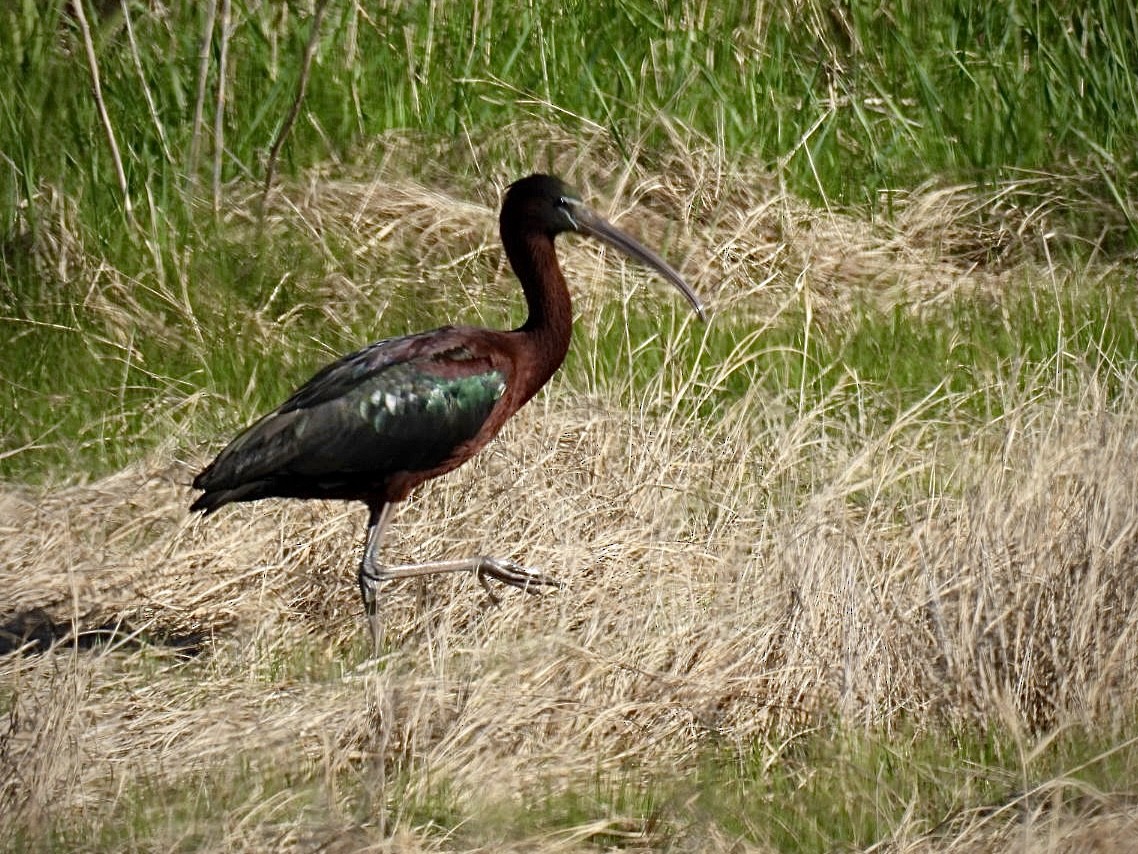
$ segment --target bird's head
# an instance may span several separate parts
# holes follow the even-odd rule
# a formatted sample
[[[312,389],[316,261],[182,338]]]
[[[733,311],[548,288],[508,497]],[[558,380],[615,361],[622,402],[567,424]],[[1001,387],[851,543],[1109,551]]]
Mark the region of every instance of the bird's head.
[[[554,237],[564,232],[578,230],[574,215],[574,208],[582,206],[580,195],[560,179],[553,176],[542,174],[534,174],[509,184],[503,204],[503,216],[509,211],[514,211],[525,220],[527,227]]]
[[[503,202],[501,222],[504,237],[508,229],[521,227],[546,234],[551,239],[564,232],[571,231],[597,238],[657,271],[683,294],[701,319],[707,320],[702,303],[680,274],[657,254],[594,212],[582,202],[579,194],[558,178],[544,174],[533,174],[512,183],[508,188]]]

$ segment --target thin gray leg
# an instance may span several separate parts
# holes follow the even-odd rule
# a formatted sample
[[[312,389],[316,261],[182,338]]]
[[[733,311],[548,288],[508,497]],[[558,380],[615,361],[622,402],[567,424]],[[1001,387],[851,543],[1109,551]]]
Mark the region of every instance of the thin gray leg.
[[[448,573],[469,572],[475,575],[493,601],[498,601],[488,583],[490,579],[534,594],[541,587],[562,587],[559,581],[509,560],[484,556],[454,560],[392,566],[383,566],[377,563],[378,548],[392,513],[393,504],[368,505],[370,510],[367,542],[358,575],[358,580],[364,607],[378,653],[382,638],[382,620],[378,606],[378,586],[383,582]]]
[[[479,557],[382,567],[369,567],[369,577],[377,581],[388,581],[422,577],[436,574],[470,572],[476,576],[493,600],[497,600],[487,582],[491,579],[534,594],[539,587],[562,587],[561,583],[550,577],[506,559],[483,556]]]
[[[391,516],[393,505],[386,503],[369,504],[369,515],[367,539],[364,553],[358,573],[358,582],[365,612],[373,640],[374,650],[377,656],[382,649],[383,631],[382,618],[378,606],[378,585],[383,580],[381,567],[377,567],[376,560],[378,548]]]

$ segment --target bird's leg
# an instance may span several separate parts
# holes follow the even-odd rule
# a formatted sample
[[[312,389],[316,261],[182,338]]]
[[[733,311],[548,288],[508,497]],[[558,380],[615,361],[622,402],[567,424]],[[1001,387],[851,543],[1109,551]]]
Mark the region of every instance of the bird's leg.
[[[378,586],[383,582],[448,573],[469,572],[475,575],[492,600],[497,604],[497,598],[487,582],[493,580],[534,594],[539,587],[562,587],[561,583],[534,570],[505,559],[483,556],[453,560],[391,566],[383,566],[377,563],[378,547],[391,516],[393,505],[388,503],[369,505],[370,511],[367,542],[358,574],[358,579],[361,595],[377,652],[382,642],[382,619],[378,606]]]
[[[379,570],[380,579],[385,581],[420,577],[437,574],[464,572],[471,572],[476,576],[493,599],[487,580],[491,579],[530,592],[535,592],[538,587],[562,587],[561,583],[534,570],[505,559],[483,556],[470,558],[384,567]]]
[[[377,565],[376,558],[378,547],[390,519],[393,505],[385,502],[377,504],[369,503],[369,515],[367,541],[358,574],[358,581],[365,611],[372,636],[375,652],[378,656],[382,646],[382,618],[378,608],[378,584],[385,580],[385,568]]]

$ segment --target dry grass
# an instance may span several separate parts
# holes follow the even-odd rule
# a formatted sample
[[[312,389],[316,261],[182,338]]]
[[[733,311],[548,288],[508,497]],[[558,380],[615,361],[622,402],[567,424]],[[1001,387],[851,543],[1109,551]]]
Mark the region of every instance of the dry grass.
[[[821,314],[840,318],[854,303],[924,310],[946,303],[959,294],[998,297],[1018,275],[1050,273],[1047,244],[1074,238],[1062,217],[1071,201],[1056,177],[1029,175],[993,187],[929,185],[893,194],[886,205],[892,216],[873,220],[844,212],[815,207],[784,193],[770,173],[731,162],[717,148],[694,149],[677,135],[674,152],[650,161],[626,156],[601,129],[581,129],[573,135],[547,123],[520,123],[504,128],[496,146],[513,139],[520,148],[509,159],[525,161],[524,140],[545,139],[549,171],[562,175],[600,205],[602,213],[671,248],[669,256],[721,313],[745,312],[764,322],[790,291],[808,290]],[[464,269],[486,253],[512,299],[514,286],[496,237],[496,204],[511,175],[488,174],[467,192],[482,195],[479,203],[454,188],[453,173],[438,174],[430,188],[401,178],[413,161],[417,173],[432,156],[420,140],[391,134],[357,157],[370,165],[367,177],[351,180],[313,172],[308,183],[275,196],[270,219],[292,233],[299,228],[322,240],[332,236],[350,247],[356,258],[390,254],[393,246],[412,246],[441,306],[451,313],[486,305],[486,283],[475,279],[465,301],[455,298],[453,269]],[[596,317],[594,296],[582,281],[611,288],[608,267],[577,267],[574,282],[585,323]],[[605,251],[592,243],[564,242],[562,253],[597,255]],[[469,154],[473,163],[500,159],[474,147]],[[441,163],[453,159],[453,146],[440,145],[436,156]],[[237,216],[254,208],[250,198],[236,207]],[[1039,189],[1049,182],[1057,187],[1050,195]],[[603,304],[612,294],[602,292],[595,299]]]
[[[797,738],[836,719],[855,728],[974,726],[1021,733],[1025,743],[1072,724],[1121,729],[1132,716],[1137,663],[1138,381],[1118,365],[1112,398],[1089,370],[1075,391],[1041,373],[1026,396],[1014,379],[993,380],[1006,412],[980,423],[961,400],[934,389],[925,405],[882,423],[853,379],[811,409],[755,393],[719,407],[706,424],[673,404],[681,396],[714,399],[724,374],[749,364],[744,350],[733,365],[704,365],[645,389],[625,391],[629,406],[558,384],[523,411],[482,458],[418,493],[398,514],[384,552],[393,562],[489,553],[520,559],[568,582],[563,592],[527,598],[507,591],[498,609],[466,578],[391,587],[385,603],[389,648],[378,663],[366,657],[354,574],[365,514],[349,505],[272,502],[230,509],[207,521],[187,517],[188,481],[209,450],[171,442],[109,478],[42,492],[8,486],[0,496],[0,609],[80,631],[121,625],[117,641],[87,651],[69,643],[0,660],[7,728],[0,735],[0,837],[15,845],[66,818],[105,830],[139,793],[194,782],[229,793],[204,830],[170,816],[167,834],[134,840],[144,850],[192,844],[220,849],[449,850],[456,848],[582,850],[600,833],[627,830],[627,815],[516,840],[493,824],[493,811],[629,768],[690,770],[712,743],[774,766]],[[695,156],[669,183],[641,173],[620,176],[618,213],[640,199],[637,223],[647,238],[671,233],[674,254],[724,316],[768,318],[806,291],[835,323],[852,293],[924,310],[952,291],[995,293],[1014,258],[1016,275],[1032,276],[1033,252],[1006,235],[1034,233],[1028,218],[998,224],[964,188],[912,194],[889,225],[811,210]],[[471,267],[506,281],[490,209],[386,178],[369,183],[323,182],[273,195],[269,214],[318,235],[365,233],[357,251],[384,253],[392,243],[425,247],[415,287],[454,279],[478,295]],[[1138,819],[1125,794],[1086,791],[1081,805],[962,814],[949,832],[914,820],[893,829],[895,850],[1122,850]],[[574,243],[565,256],[582,295],[577,347],[588,351],[604,268],[595,247]],[[361,284],[332,279],[312,285],[332,324],[352,315]],[[688,842],[701,850],[751,850],[715,826]],[[447,833],[424,818],[443,786],[458,817]],[[635,823],[629,843],[649,848],[661,842]],[[567,165],[583,185],[615,177]],[[273,768],[306,781],[272,789]]]

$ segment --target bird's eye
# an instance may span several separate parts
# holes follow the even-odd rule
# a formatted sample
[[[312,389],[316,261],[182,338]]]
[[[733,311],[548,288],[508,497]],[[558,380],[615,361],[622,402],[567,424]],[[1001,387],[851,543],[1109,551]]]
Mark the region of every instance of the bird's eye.
[[[561,214],[564,218],[568,227],[573,230],[577,230],[578,226],[577,222],[574,216],[574,211],[569,199],[563,197],[558,200],[558,208]]]

